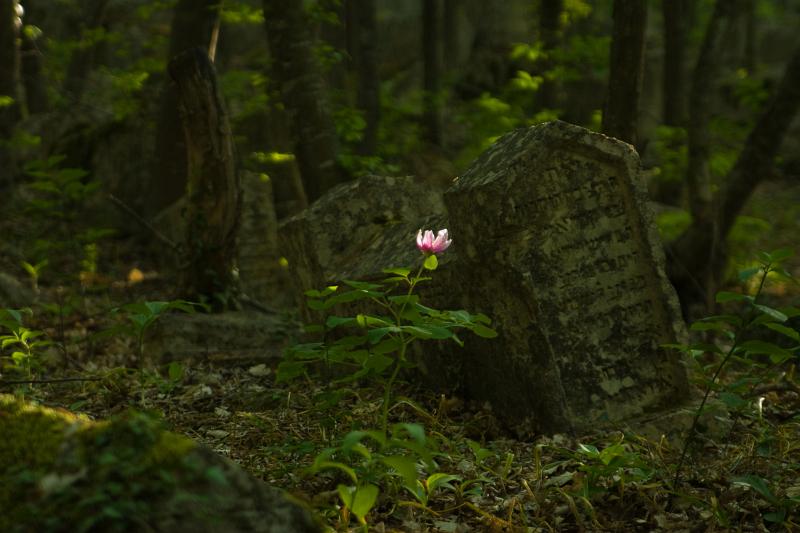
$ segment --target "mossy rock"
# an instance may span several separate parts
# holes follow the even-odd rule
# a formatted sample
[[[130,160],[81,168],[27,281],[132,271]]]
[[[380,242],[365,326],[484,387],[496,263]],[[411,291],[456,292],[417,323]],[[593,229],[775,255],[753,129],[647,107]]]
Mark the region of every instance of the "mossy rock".
[[[3,438],[0,448],[0,532],[158,531],[163,532],[236,532],[301,533],[321,531],[321,527],[308,510],[285,494],[250,476],[236,465],[185,437],[164,430],[157,419],[147,414],[131,411],[102,422],[95,422],[64,410],[43,407],[8,395],[0,395],[0,434]]]

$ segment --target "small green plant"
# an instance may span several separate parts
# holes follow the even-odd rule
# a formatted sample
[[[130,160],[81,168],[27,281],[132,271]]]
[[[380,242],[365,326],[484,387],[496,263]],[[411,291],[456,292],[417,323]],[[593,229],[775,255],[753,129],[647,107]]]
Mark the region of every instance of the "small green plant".
[[[50,262],[46,259],[45,259],[35,264],[32,264],[26,261],[22,261],[21,265],[28,274],[30,278],[31,282],[31,287],[34,291],[38,293],[39,289],[39,281],[41,272]]]
[[[156,321],[169,311],[175,310],[187,313],[194,313],[200,304],[183,300],[167,301],[150,301],[130,303],[115,309],[115,313],[123,314],[126,319],[126,323],[102,332],[106,335],[121,333],[126,333],[132,335],[136,342],[137,357],[139,362],[143,361],[144,353],[144,340],[146,332]]]
[[[800,309],[792,306],[778,309],[762,304],[760,298],[768,278],[775,276],[788,280],[794,280],[781,264],[793,255],[790,250],[782,249],[770,253],[762,252],[758,254],[759,265],[740,272],[740,279],[744,284],[756,277],[757,283],[754,295],[723,291],[715,295],[718,304],[737,304],[741,307],[738,313],[716,315],[701,319],[692,325],[691,330],[697,332],[712,332],[720,338],[721,342],[717,343],[702,342],[689,345],[667,345],[669,347],[681,350],[698,359],[709,353],[721,359],[706,382],[705,393],[694,417],[675,471],[674,486],[678,484],[687,453],[696,433],[698,422],[712,390],[721,392],[720,397],[730,406],[736,407],[747,404],[745,390],[751,391],[769,377],[770,373],[797,359],[800,349],[800,332],[786,324],[789,318],[800,315]],[[718,381],[724,368],[732,361],[741,364],[746,370],[744,378],[721,387]],[[785,347],[757,338],[758,331],[765,328],[787,339],[791,346]]]
[[[596,494],[602,494],[606,492],[608,483],[616,484],[621,493],[627,483],[633,481],[645,481],[651,478],[654,472],[648,463],[637,452],[628,450],[621,437],[617,442],[602,449],[590,444],[580,444],[575,457],[580,463],[580,471],[585,472],[586,476],[584,481],[579,487],[579,496],[589,499]]]
[[[402,487],[414,496],[417,501],[408,503],[427,509],[432,494],[440,488],[456,489],[451,482],[461,480],[458,476],[437,472],[438,466],[434,458],[438,454],[436,442],[426,436],[424,428],[420,424],[400,423],[392,426],[389,433],[378,430],[360,430],[347,433],[339,446],[325,450],[317,456],[310,470],[313,474],[326,470],[336,470],[345,474],[350,483],[337,485],[337,491],[343,506],[343,521],[347,523],[349,514],[353,514],[366,530],[366,516],[377,503],[380,492],[379,485],[389,486],[391,493]],[[423,480],[418,480],[418,472],[423,469],[432,473]]]
[[[0,366],[0,370],[7,369],[20,373],[28,379],[32,378],[34,373],[40,369],[41,363],[38,358],[39,350],[49,345],[51,341],[43,340],[37,340],[45,334],[43,332],[30,329],[23,324],[23,314],[32,315],[32,311],[28,309],[19,310],[11,309],[1,309],[0,314],[0,333],[6,330],[5,334],[0,334],[0,362],[4,362]]]
[[[407,503],[427,509],[431,496],[437,489],[446,488],[457,492],[474,491],[475,479],[468,485],[453,486],[453,481],[461,481],[458,476],[439,472],[433,459],[435,451],[420,424],[397,424],[389,428],[388,419],[393,387],[401,369],[414,366],[408,355],[408,347],[418,340],[450,340],[463,345],[456,332],[467,329],[482,337],[491,338],[497,335],[488,317],[463,311],[441,311],[423,305],[414,291],[418,284],[432,279],[422,274],[438,269],[437,254],[444,252],[452,242],[444,228],[436,236],[429,230],[417,234],[417,246],[425,258],[415,275],[407,267],[383,270],[387,277],[377,282],[349,281],[342,282],[351,290],[339,291],[338,285],[306,292],[309,308],[328,313],[334,306],[362,301],[371,302],[380,310],[380,314],[358,314],[351,316],[328,315],[323,325],[313,325],[306,330],[324,334],[322,342],[301,344],[289,349],[278,369],[277,381],[287,381],[307,374],[312,367],[337,365],[349,369],[350,373],[334,382],[335,386],[369,377],[383,379],[383,395],[380,430],[350,432],[338,447],[326,450],[317,456],[312,470],[337,469],[347,475],[351,483],[337,487],[344,509],[344,522],[352,513],[366,530],[366,516],[374,506],[380,494],[379,484],[397,478],[416,501]],[[430,474],[422,480],[418,479],[418,464],[420,460]],[[323,394],[326,406],[335,403],[330,394]]]

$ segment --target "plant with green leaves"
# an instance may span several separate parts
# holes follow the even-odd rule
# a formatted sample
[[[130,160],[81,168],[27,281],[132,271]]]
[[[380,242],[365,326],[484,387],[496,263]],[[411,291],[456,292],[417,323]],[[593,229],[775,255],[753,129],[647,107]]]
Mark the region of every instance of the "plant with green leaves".
[[[580,470],[586,474],[585,481],[578,486],[578,496],[589,499],[596,494],[605,494],[607,490],[606,486],[609,481],[617,486],[621,494],[628,482],[646,481],[654,475],[654,469],[635,451],[629,450],[623,442],[624,437],[620,437],[617,442],[601,449],[591,444],[579,444],[579,449],[573,456],[580,462]]]
[[[122,313],[126,319],[125,323],[104,331],[102,335],[107,335],[119,333],[126,333],[131,335],[135,338],[138,361],[143,361],[144,353],[144,342],[145,334],[153,324],[167,312],[175,310],[187,313],[194,313],[201,304],[178,299],[170,301],[150,301],[130,303],[113,310],[114,313]]]
[[[415,275],[408,268],[395,268],[383,270],[388,277],[378,282],[348,281],[342,282],[351,290],[339,291],[339,286],[330,286],[322,290],[307,290],[308,306],[314,310],[327,312],[337,305],[370,300],[381,310],[381,314],[358,314],[344,317],[329,315],[324,324],[307,327],[307,331],[323,333],[327,339],[334,330],[350,333],[328,341],[300,344],[289,349],[278,369],[278,382],[291,380],[307,373],[309,367],[318,363],[343,365],[353,370],[349,375],[335,382],[340,384],[371,376],[391,375],[385,380],[382,416],[382,429],[386,432],[392,388],[402,368],[414,366],[408,357],[409,346],[419,340],[451,340],[463,346],[457,331],[467,330],[489,339],[497,335],[488,317],[482,314],[472,314],[464,310],[437,310],[423,305],[414,291],[419,283],[432,279],[422,274],[426,271],[434,271],[438,266],[437,254],[445,251],[451,242],[445,228],[434,237],[433,231],[419,232],[416,245],[424,255],[424,260]]]
[[[452,242],[445,228],[434,234],[432,230],[419,231],[415,244],[425,258],[416,273],[406,268],[394,268],[383,270],[387,277],[378,282],[344,281],[349,290],[339,291],[338,285],[306,292],[309,308],[328,313],[334,306],[359,302],[371,302],[380,310],[380,314],[359,313],[353,316],[328,315],[323,325],[307,326],[307,331],[324,333],[323,341],[296,345],[288,350],[278,369],[277,381],[287,381],[306,374],[321,363],[327,367],[338,365],[351,369],[349,374],[333,382],[334,386],[369,377],[384,378],[380,429],[349,432],[338,447],[328,449],[318,455],[311,472],[333,469],[343,473],[349,478],[350,484],[340,484],[337,490],[344,507],[343,514],[346,522],[352,512],[366,530],[366,516],[377,502],[382,482],[396,489],[396,480],[416,499],[405,504],[427,509],[433,492],[443,488],[465,493],[475,490],[476,480],[456,486],[452,482],[461,482],[460,477],[440,472],[434,460],[436,449],[419,424],[396,424],[389,429],[388,419],[393,387],[401,369],[414,366],[408,355],[409,345],[419,340],[451,340],[463,346],[457,332],[465,329],[487,339],[497,336],[488,317],[463,310],[441,311],[423,305],[415,291],[418,285],[431,279],[423,274],[438,269],[438,254],[443,253]],[[417,479],[420,468],[430,473],[426,478]],[[329,405],[337,401],[326,392],[325,403]],[[334,396],[341,395],[342,391],[334,391]]]
[[[716,301],[720,304],[737,304],[741,307],[738,313],[721,314],[704,318],[691,325],[691,331],[716,334],[722,342],[700,342],[688,345],[667,345],[667,347],[678,349],[698,358],[710,353],[721,359],[706,382],[705,393],[694,417],[675,472],[674,487],[678,484],[688,450],[696,434],[697,425],[712,391],[720,391],[720,398],[730,407],[736,408],[748,404],[746,397],[773,372],[780,369],[790,362],[796,362],[800,352],[800,332],[788,325],[789,318],[800,316],[800,309],[790,306],[777,309],[760,303],[764,287],[769,278],[775,277],[794,282],[791,274],[781,265],[793,255],[790,250],[782,249],[770,253],[762,252],[758,254],[758,265],[740,272],[739,278],[744,283],[756,279],[756,289],[754,295],[723,291],[716,294]],[[723,387],[719,385],[718,380],[724,368],[732,361],[742,364],[746,371],[744,377]],[[788,347],[757,338],[758,334],[767,330],[787,340]]]
[[[26,308],[21,310],[5,309],[0,310],[0,362],[4,362],[0,366],[0,370],[7,369],[22,373],[27,379],[31,379],[35,371],[40,369],[41,363],[38,358],[39,350],[51,344],[49,340],[39,340],[45,334],[40,331],[33,330],[23,325],[23,314],[33,315],[32,311]]]
[[[435,457],[439,454],[436,442],[426,436],[424,428],[420,424],[400,423],[392,426],[389,433],[379,430],[359,430],[348,433],[337,447],[329,448],[318,455],[310,469],[312,473],[328,470],[336,470],[344,474],[350,483],[337,485],[337,492],[343,505],[342,521],[347,522],[350,514],[355,515],[359,523],[367,530],[366,516],[376,504],[381,491],[380,486],[387,486],[392,493],[402,487],[417,500],[402,503],[429,510],[430,499],[438,489],[458,490],[452,483],[461,480],[459,476],[439,472]],[[421,470],[432,473],[422,480],[417,478]]]

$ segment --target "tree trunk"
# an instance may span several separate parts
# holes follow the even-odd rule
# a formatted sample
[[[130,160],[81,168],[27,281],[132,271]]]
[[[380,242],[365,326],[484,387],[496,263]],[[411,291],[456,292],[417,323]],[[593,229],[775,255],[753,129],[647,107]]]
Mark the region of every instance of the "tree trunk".
[[[693,220],[704,227],[710,227],[712,216],[711,208],[712,190],[709,162],[711,141],[709,127],[713,106],[714,87],[721,64],[720,58],[726,33],[726,26],[734,19],[733,15],[736,9],[737,0],[717,0],[713,12],[709,21],[692,77],[692,83],[690,97],[690,114],[688,132],[688,145],[687,184],[690,210]]]
[[[776,92],[762,113],[748,137],[742,151],[715,202],[718,206],[713,221],[708,222],[702,219],[693,220],[691,226],[670,246],[669,263],[670,277],[677,289],[684,308],[713,294],[720,281],[726,257],[724,243],[739,213],[758,184],[767,176],[790,125],[800,109],[800,46],[794,52]],[[700,276],[706,284],[701,283]]]
[[[25,23],[21,37],[21,76],[25,93],[25,102],[28,113],[34,114],[46,112],[49,107],[45,81],[42,75],[42,54],[41,47],[43,43],[41,37],[29,30],[35,27],[41,27],[36,15],[41,14],[43,8],[34,0],[26,0],[24,5],[25,11]]]
[[[17,37],[19,25],[16,10],[16,0],[0,0],[0,170],[0,190],[13,183],[14,163],[10,147],[3,145],[2,141],[10,139],[13,134],[14,128],[20,117],[21,111],[19,97],[19,52],[17,44]]]
[[[362,155],[374,155],[377,149],[377,139],[380,114],[380,81],[378,77],[377,52],[376,44],[378,40],[377,31],[376,0],[354,0],[356,5],[358,45],[357,65],[358,79],[357,101],[359,109],[363,111],[366,124],[358,151]]]
[[[437,147],[442,145],[442,121],[440,101],[441,97],[441,55],[439,23],[440,15],[439,0],[422,0],[422,36],[424,72],[423,79],[424,99],[423,124],[426,140]]]
[[[647,5],[646,0],[614,0],[613,9],[613,31],[610,55],[610,65],[608,91],[602,122],[602,132],[634,145],[637,141],[638,105],[642,86]]]
[[[80,43],[71,56],[65,77],[63,88],[73,101],[80,101],[86,86],[86,82],[98,59],[104,44],[102,40],[97,42],[85,39],[83,33],[100,28],[105,24],[107,8],[111,0],[92,0],[82,4],[82,22],[80,26]]]
[[[208,57],[208,49],[204,47],[191,49],[178,55],[169,63],[169,72],[176,85],[179,111],[186,143],[188,187],[186,249],[186,256],[181,274],[181,286],[184,297],[208,300],[217,310],[235,304],[236,286],[233,274],[237,252],[236,238],[241,214],[241,190],[230,124],[216,80],[214,68]]]
[[[453,70],[458,66],[459,52],[459,18],[462,7],[462,0],[444,0],[442,16],[442,36],[444,69],[449,72]]]
[[[561,38],[561,15],[563,11],[563,0],[541,0],[539,16],[539,32],[545,57],[539,64],[543,74],[544,78],[539,90],[539,100],[541,109],[553,109],[558,108],[558,85],[556,80],[548,79],[546,73],[554,66],[550,54],[559,46]]]
[[[686,55],[691,16],[694,4],[693,0],[662,0],[662,10],[664,22],[663,107],[662,123],[669,126],[685,126],[687,114]]]
[[[301,2],[294,0],[263,0],[266,33],[272,59],[272,77],[279,86],[283,103],[289,117],[295,153],[301,172],[309,201],[313,201],[334,186],[344,181],[345,177],[336,160],[337,152],[337,140],[324,89],[322,76],[315,54],[309,23]]]
[[[156,133],[155,162],[156,167],[152,173],[152,179],[148,189],[148,199],[145,211],[151,215],[156,214],[182,197],[186,193],[187,175],[186,146],[178,114],[176,86],[169,80],[165,80],[161,100]],[[180,0],[174,9],[170,32],[168,60],[189,49],[197,47],[208,49],[212,41],[212,35],[220,17],[220,0]]]

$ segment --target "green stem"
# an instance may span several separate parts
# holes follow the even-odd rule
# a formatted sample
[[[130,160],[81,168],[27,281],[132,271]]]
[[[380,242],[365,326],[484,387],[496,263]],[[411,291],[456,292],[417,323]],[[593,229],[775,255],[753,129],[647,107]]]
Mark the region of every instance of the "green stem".
[[[734,341],[715,371],[709,383],[706,388],[702,401],[695,414],[691,425],[678,462],[673,483],[673,487],[677,488],[681,473],[687,454],[689,448],[693,441],[696,434],[696,428],[711,391],[718,377],[722,370],[734,353],[737,347],[742,334],[749,328],[753,319],[751,316],[746,322],[743,322],[734,337]],[[753,300],[754,306],[762,291],[771,266],[767,264],[764,269],[759,285]]]
[[[391,376],[387,382],[385,387],[382,410],[382,428],[385,434],[388,430],[388,414],[391,397],[391,391],[393,384],[396,379],[400,369],[403,360],[404,362],[407,343],[403,340],[394,369]]]

